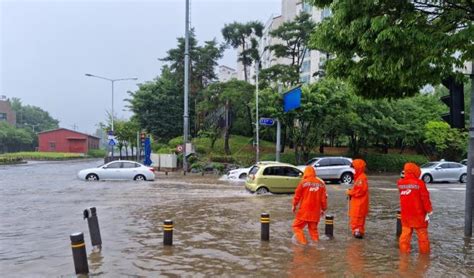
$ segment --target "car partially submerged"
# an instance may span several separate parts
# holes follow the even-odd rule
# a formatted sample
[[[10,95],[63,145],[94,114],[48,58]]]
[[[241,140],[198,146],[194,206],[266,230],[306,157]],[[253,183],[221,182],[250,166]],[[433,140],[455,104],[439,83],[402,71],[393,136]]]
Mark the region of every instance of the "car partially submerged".
[[[136,181],[154,180],[155,178],[154,168],[146,166],[140,163],[134,161],[122,160],[117,161],[113,161],[98,167],[94,168],[85,169],[78,172],[78,178],[84,180],[88,181],[107,180],[138,180]]]
[[[227,178],[230,180],[245,180],[247,177],[249,172],[252,167],[251,165],[251,167],[234,169],[229,171],[227,174]]]
[[[248,177],[245,186],[247,190],[253,193],[261,194],[270,192],[273,193],[294,193],[295,190],[303,175],[303,172],[293,165],[284,163],[274,162],[259,162],[250,169]]]
[[[461,163],[446,161],[433,161],[425,164],[420,167],[421,171],[420,178],[426,183],[446,181],[447,182],[457,182],[466,183],[467,175],[467,167]]]
[[[304,165],[296,166],[302,171],[304,171],[305,167],[310,165],[314,167],[316,171],[316,175],[320,178],[326,181],[337,181],[344,184],[349,184],[353,182],[355,171],[351,166],[352,160],[351,158],[343,157],[316,157],[311,159]]]

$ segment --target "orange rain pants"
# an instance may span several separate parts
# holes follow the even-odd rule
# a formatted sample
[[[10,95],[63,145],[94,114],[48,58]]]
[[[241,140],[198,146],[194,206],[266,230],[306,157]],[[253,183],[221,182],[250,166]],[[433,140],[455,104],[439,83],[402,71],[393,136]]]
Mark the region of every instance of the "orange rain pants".
[[[317,241],[319,240],[319,236],[317,228],[319,222],[305,221],[295,218],[292,227],[297,241],[301,244],[306,245],[307,243],[303,230],[306,225],[308,225],[308,229],[310,236],[313,241]]]
[[[427,228],[412,228],[404,226],[402,226],[402,232],[400,236],[399,241],[400,252],[405,253],[410,253],[410,248],[412,235],[413,233],[413,229],[416,231],[418,239],[419,250],[420,254],[425,254],[430,253],[430,243],[428,235],[428,231]]]
[[[362,236],[363,235],[365,234],[365,220],[366,220],[365,216],[359,217],[357,217],[351,216],[350,220],[351,228],[353,234],[358,230]]]

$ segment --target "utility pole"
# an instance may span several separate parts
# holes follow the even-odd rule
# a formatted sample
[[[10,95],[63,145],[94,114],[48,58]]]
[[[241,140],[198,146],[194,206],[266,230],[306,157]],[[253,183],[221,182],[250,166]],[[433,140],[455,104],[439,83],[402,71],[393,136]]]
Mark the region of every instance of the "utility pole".
[[[259,111],[258,107],[259,95],[259,66],[260,62],[258,59],[255,63],[256,69],[256,163],[260,162],[259,161],[259,151],[260,153],[259,146]]]
[[[472,237],[472,226],[474,195],[474,157],[474,60],[471,63],[471,70],[470,74],[471,84],[471,98],[470,117],[469,140],[468,155],[467,176],[465,202],[465,226],[464,231],[465,237]]]
[[[185,26],[185,43],[184,64],[185,62],[184,69],[184,112],[183,117],[184,125],[183,123],[184,134],[183,155],[183,169],[185,174],[188,168],[187,157],[188,128],[189,124],[188,102],[189,86],[189,0],[186,0],[186,5]]]
[[[278,163],[280,161],[281,143],[281,124],[279,119],[276,119],[277,126],[276,143],[276,154],[275,159]],[[278,83],[278,93],[280,97],[282,93],[282,84],[280,83]]]

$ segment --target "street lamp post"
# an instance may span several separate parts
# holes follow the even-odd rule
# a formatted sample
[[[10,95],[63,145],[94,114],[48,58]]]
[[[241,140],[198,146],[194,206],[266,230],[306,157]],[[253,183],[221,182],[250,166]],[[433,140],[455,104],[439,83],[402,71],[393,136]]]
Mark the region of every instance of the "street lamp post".
[[[112,95],[111,104],[111,128],[112,134],[114,131],[114,83],[118,81],[134,80],[138,80],[138,78],[125,78],[113,79],[109,78],[86,73],[85,76],[89,77],[93,77],[109,81],[111,82],[111,93],[112,91],[111,97]],[[112,152],[112,158],[113,156],[113,146],[111,146]]]

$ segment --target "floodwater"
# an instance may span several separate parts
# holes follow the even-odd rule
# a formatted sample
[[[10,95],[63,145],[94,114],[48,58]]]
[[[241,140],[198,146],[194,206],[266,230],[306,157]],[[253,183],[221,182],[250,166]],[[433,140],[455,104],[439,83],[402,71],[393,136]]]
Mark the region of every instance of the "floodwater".
[[[291,211],[292,194],[256,196],[246,192],[241,183],[221,181],[215,176],[188,176],[160,174],[155,182],[84,182],[76,178],[77,170],[99,165],[100,161],[82,161],[78,162],[38,162],[25,165],[0,167],[0,268],[2,277],[73,277],[74,271],[69,235],[80,230],[85,234],[91,276],[117,277],[122,276],[140,276],[144,277],[171,276],[203,277],[214,276],[337,277],[440,277],[445,276],[474,277],[473,243],[463,239],[465,185],[458,184],[438,184],[430,185],[434,214],[429,228],[432,250],[430,256],[419,256],[415,239],[411,256],[399,256],[395,233],[395,213],[398,207],[398,195],[394,187],[397,177],[369,176],[371,210],[366,223],[366,238],[362,240],[353,239],[348,235],[347,208],[343,185],[328,184],[329,213],[335,216],[335,237],[332,241],[322,238],[318,244],[304,247],[293,244],[291,226],[293,218]],[[83,209],[97,206],[103,244],[102,252],[92,252],[87,223],[82,216]],[[270,212],[271,222],[270,242],[261,242],[259,217],[262,212]],[[164,247],[162,224],[165,219],[173,219],[175,226],[173,247]],[[324,223],[319,224],[320,235],[324,233]]]

